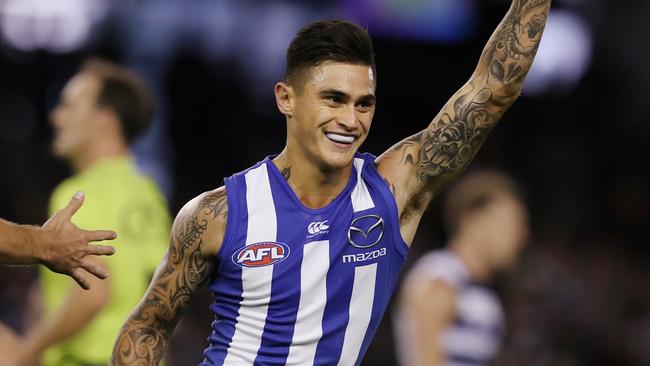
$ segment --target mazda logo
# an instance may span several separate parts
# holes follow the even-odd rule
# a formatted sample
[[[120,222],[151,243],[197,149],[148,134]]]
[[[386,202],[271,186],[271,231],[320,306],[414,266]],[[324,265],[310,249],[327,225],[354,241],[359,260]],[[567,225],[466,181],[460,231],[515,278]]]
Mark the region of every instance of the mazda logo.
[[[348,231],[348,240],[351,245],[357,248],[368,248],[374,246],[382,239],[384,231],[384,222],[383,218],[377,215],[366,215],[355,218],[351,223],[351,225]],[[364,239],[358,238],[356,241],[352,239],[353,233],[356,233]],[[369,239],[377,234],[372,235],[376,230],[380,230],[375,240]]]

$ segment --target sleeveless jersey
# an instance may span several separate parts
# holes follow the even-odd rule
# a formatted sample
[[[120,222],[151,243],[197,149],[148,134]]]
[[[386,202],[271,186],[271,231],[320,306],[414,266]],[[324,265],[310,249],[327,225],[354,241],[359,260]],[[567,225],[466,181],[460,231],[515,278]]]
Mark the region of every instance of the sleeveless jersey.
[[[407,281],[416,276],[421,280],[440,280],[456,290],[456,315],[454,321],[443,333],[440,345],[446,356],[444,366],[471,366],[488,365],[497,352],[503,338],[504,326],[504,313],[500,302],[496,294],[487,287],[472,282],[467,267],[451,250],[438,250],[425,255],[417,261],[412,271],[408,274]],[[398,354],[402,365],[412,365],[409,354],[416,343],[409,340],[413,331],[405,331],[414,325],[408,314],[401,308],[395,319],[396,340],[398,341]]]
[[[351,175],[345,190],[333,201],[321,209],[309,209],[302,204],[275,165],[267,158],[250,169],[225,179],[228,203],[227,229],[217,258],[218,267],[209,284],[214,300],[211,309],[215,316],[203,365],[359,365],[391,298],[408,249],[400,234],[397,209],[394,197],[374,166],[374,155],[356,154]]]

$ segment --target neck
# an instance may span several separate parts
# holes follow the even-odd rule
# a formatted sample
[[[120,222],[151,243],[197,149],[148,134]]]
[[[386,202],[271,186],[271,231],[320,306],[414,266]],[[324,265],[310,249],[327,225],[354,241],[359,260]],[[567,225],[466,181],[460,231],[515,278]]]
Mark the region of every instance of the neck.
[[[285,149],[272,161],[282,173],[296,195],[306,207],[314,209],[320,208],[325,206],[335,199],[345,188],[348,182],[350,174],[352,168],[352,164],[340,169],[324,169],[310,161],[305,157],[299,154],[293,154],[289,148],[285,147]]]
[[[461,237],[453,239],[449,245],[452,250],[460,259],[468,269],[471,279],[478,282],[484,282],[490,279],[492,275],[492,271],[486,261],[482,259],[481,253],[473,248],[476,243],[470,242],[471,239]]]
[[[110,158],[116,158],[126,156],[130,153],[128,147],[125,143],[99,139],[90,146],[91,147],[82,153],[75,156],[70,159],[71,166],[75,172],[80,172],[84,171],[99,161]]]

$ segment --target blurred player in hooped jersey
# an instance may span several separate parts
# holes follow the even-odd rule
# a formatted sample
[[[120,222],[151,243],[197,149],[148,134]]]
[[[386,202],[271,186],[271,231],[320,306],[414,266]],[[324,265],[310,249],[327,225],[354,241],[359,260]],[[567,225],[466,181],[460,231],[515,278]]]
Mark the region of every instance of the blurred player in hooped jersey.
[[[400,270],[423,213],[430,201],[467,166],[491,130],[519,94],[538,47],[550,6],[550,0],[513,0],[509,11],[488,42],[472,75],[431,122],[378,157],[357,152],[367,137],[375,111],[377,73],[370,36],[365,29],[353,23],[339,20],[319,21],[300,29],[288,47],[285,79],[275,85],[276,106],[286,121],[286,145],[279,154],[267,157],[250,168],[225,179],[225,185],[199,195],[184,206],[174,221],[169,247],[146,294],[125,323],[115,343],[111,365],[155,365],[162,359],[169,339],[179,319],[199,287],[206,284],[215,298],[210,308],[215,317],[202,365],[356,365],[360,364],[395,289]],[[432,56],[430,68],[422,72],[443,72]],[[225,135],[246,144],[246,136]],[[228,156],[210,156],[202,158],[217,161]],[[405,83],[405,92],[414,85]]]
[[[40,282],[44,303],[44,314],[23,337],[15,337],[12,352],[5,352],[0,357],[0,365],[27,365],[40,360],[44,366],[81,366],[106,365],[109,360],[113,343],[123,320],[137,303],[141,295],[145,291],[159,259],[163,255],[171,221],[164,197],[154,182],[139,171],[130,152],[130,144],[149,127],[152,114],[152,100],[142,81],[135,75],[122,67],[100,59],[91,59],[81,69],[65,86],[58,104],[50,115],[54,131],[53,149],[55,154],[69,163],[75,174],[57,186],[50,198],[50,211],[54,212],[65,206],[72,194],[77,191],[85,191],[86,201],[71,221],[83,228],[109,228],[118,232],[120,238],[115,242],[116,254],[106,258],[93,258],[92,263],[110,274],[105,282],[88,276],[90,290],[84,291],[70,279],[55,275],[48,271],[41,271]]]
[[[394,324],[399,359],[402,366],[471,366],[488,365],[496,354],[502,341],[504,326],[504,314],[498,297],[488,286],[491,280],[498,272],[508,269],[514,262],[528,238],[528,215],[515,183],[506,176],[495,172],[483,171],[469,174],[455,185],[448,194],[444,208],[444,217],[450,240],[445,249],[432,251],[418,260],[405,279],[401,292]]]

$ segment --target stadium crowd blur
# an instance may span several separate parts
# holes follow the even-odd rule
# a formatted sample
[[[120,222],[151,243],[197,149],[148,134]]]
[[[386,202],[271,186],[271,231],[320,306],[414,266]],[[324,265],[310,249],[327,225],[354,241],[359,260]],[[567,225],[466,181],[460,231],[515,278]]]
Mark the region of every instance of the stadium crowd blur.
[[[378,71],[378,106],[370,136],[363,149],[378,155],[393,143],[425,127],[451,94],[466,81],[487,38],[507,8],[508,0],[459,0],[399,1],[375,0],[304,1],[254,0],[1,0],[0,11],[0,217],[23,223],[43,223],[49,195],[55,185],[70,174],[64,163],[53,158],[50,145],[52,133],[47,117],[63,84],[89,55],[101,56],[127,65],[141,73],[157,93],[158,111],[153,130],[138,143],[135,151],[141,168],[156,178],[168,197],[173,215],[192,196],[221,185],[221,179],[281,150],[284,142],[284,123],[273,102],[273,83],[282,77],[284,51],[296,29],[314,19],[344,17],[367,26],[375,42]],[[473,166],[499,168],[512,175],[526,190],[533,228],[531,243],[517,268],[495,284],[507,307],[508,335],[495,365],[561,366],[650,365],[650,247],[650,166],[648,100],[650,96],[650,26],[650,2],[643,0],[555,0],[542,47],[523,93],[476,157]],[[41,301],[26,290],[35,279],[34,269],[1,268],[0,273],[0,319],[18,331],[26,329]],[[207,306],[207,291],[198,298],[177,329],[170,348],[170,366],[195,364],[201,360],[211,319]],[[445,242],[439,204],[434,203],[423,220],[408,262]],[[395,365],[390,320],[386,318],[364,360],[364,365]]]

